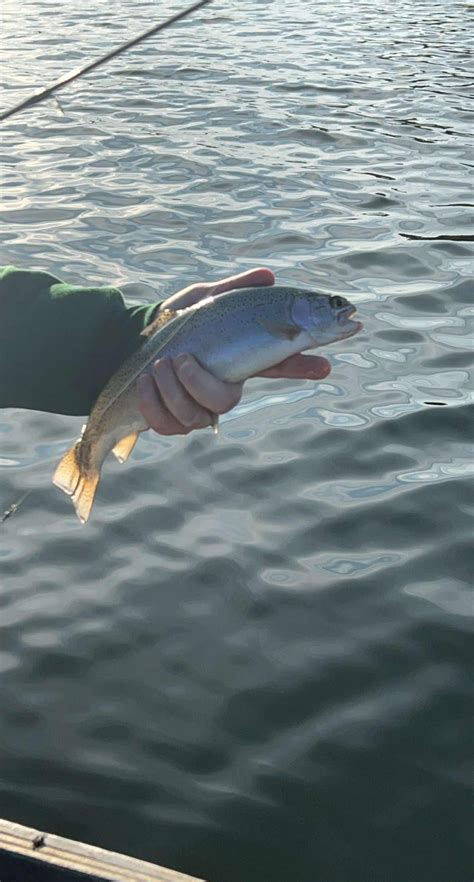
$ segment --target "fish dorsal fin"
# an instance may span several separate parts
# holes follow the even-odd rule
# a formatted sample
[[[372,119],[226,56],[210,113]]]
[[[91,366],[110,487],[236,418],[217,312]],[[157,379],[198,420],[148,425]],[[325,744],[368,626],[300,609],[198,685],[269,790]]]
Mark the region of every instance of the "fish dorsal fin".
[[[159,311],[155,319],[141,332],[141,336],[148,338],[152,336],[170,321],[177,316],[178,312],[173,310],[165,309]]]
[[[296,325],[274,322],[271,320],[260,320],[260,323],[264,328],[269,333],[273,336],[288,340],[293,340],[301,333],[301,329],[295,326]]]

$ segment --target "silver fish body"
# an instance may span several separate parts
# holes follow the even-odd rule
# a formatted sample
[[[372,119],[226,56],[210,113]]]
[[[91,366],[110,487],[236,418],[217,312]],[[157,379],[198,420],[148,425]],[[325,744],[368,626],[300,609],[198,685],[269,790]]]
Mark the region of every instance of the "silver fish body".
[[[361,323],[351,320],[355,309],[345,298],[290,287],[277,286],[238,289],[203,300],[191,307],[175,312],[164,309],[146,332],[147,337],[142,347],[123,363],[106,385],[95,404],[81,438],[65,456],[56,470],[53,481],[73,498],[77,513],[83,523],[88,518],[99,479],[102,462],[111,449],[120,461],[125,461],[133,448],[139,433],[149,428],[138,407],[136,380],[141,373],[152,372],[156,359],[187,353],[193,354],[202,366],[224,381],[234,382],[246,379],[299,352],[352,336],[360,329]]]

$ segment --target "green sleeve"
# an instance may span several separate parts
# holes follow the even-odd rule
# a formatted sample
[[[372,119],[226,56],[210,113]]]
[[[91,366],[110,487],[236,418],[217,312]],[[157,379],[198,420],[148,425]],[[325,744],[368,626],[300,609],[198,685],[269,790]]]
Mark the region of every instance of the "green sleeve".
[[[77,415],[87,415],[103,386],[125,358],[141,345],[140,333],[153,318],[157,305],[127,306],[120,290],[115,287],[85,287],[68,285],[46,272],[22,270],[9,266],[0,268],[0,407],[14,407]]]

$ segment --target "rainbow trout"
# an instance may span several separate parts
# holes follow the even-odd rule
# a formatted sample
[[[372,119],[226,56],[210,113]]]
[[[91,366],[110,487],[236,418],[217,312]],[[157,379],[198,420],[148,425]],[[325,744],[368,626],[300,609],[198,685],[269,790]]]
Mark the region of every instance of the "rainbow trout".
[[[101,392],[78,441],[65,455],[54,472],[53,483],[71,496],[78,516],[82,523],[88,520],[99,481],[102,463],[111,450],[121,463],[128,458],[140,433],[149,427],[139,409],[136,379],[144,372],[152,372],[155,359],[187,353],[194,355],[202,366],[224,381],[235,382],[244,380],[278,363],[291,355],[352,336],[361,328],[361,323],[352,320],[355,309],[344,297],[327,295],[304,289],[277,286],[238,289],[205,299],[192,306],[176,311],[164,308],[144,333],[144,344],[120,366]]]

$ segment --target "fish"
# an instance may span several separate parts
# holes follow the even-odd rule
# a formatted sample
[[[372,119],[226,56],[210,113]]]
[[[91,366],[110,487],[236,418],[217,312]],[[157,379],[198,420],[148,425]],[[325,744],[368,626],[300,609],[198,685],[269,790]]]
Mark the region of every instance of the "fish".
[[[111,450],[121,464],[128,459],[141,432],[150,428],[140,411],[136,380],[143,373],[152,373],[156,359],[166,357],[172,358],[185,353],[192,354],[202,366],[223,381],[234,382],[243,381],[275,365],[292,355],[350,337],[361,329],[361,323],[353,319],[355,308],[346,298],[297,287],[275,286],[262,286],[236,289],[208,297],[187,308],[175,310],[163,306],[151,324],[143,331],[144,339],[141,347],[125,360],[106,384],[93,407],[81,436],[62,458],[54,473],[53,483],[71,497],[80,521],[84,524],[89,518],[100,479],[102,464]]]

